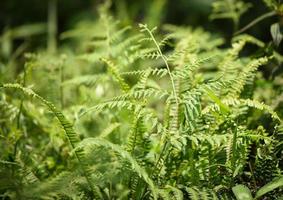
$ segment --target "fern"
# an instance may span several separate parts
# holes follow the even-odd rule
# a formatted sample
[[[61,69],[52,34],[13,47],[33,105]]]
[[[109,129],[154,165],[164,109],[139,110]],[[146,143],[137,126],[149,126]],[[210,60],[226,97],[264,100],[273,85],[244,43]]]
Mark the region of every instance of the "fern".
[[[1,86],[1,87],[5,89],[16,89],[21,91],[25,94],[31,97],[35,98],[39,100],[48,107],[57,118],[62,126],[67,136],[72,147],[72,148],[76,148],[76,147],[80,141],[79,137],[73,129],[72,125],[68,121],[62,113],[51,103],[47,101],[37,94],[32,91],[32,90],[28,88],[24,88],[17,84],[5,84]],[[84,165],[84,153],[81,151],[76,151],[75,153],[77,158],[81,165],[84,171],[90,187],[94,190],[93,186],[94,187],[92,183],[90,174],[88,173],[87,166]]]
[[[227,0],[218,0],[212,4],[213,8],[213,13],[211,14],[211,18],[214,19],[220,19],[225,18],[232,19],[235,26],[236,27],[238,26],[239,20],[241,15],[246,12],[251,5],[248,3],[244,3],[243,1],[231,0],[233,1]]]
[[[157,28],[153,28],[151,31],[147,26],[147,25],[140,24],[139,26],[140,26],[142,32],[147,32],[149,34],[149,38],[148,39],[153,41],[157,50],[156,55],[155,53],[154,56],[157,55],[161,57],[164,63],[165,64],[168,71],[168,73],[170,77],[171,82],[173,91],[173,93],[176,103],[178,103],[178,98],[176,92],[175,84],[169,66],[166,58],[163,54],[161,50],[160,46],[157,42],[153,34],[153,31]]]
[[[252,36],[238,33],[229,41],[214,33],[210,33],[201,28],[167,25],[151,29],[148,25],[142,24],[137,27],[118,21],[112,11],[124,16],[133,14],[127,11],[125,1],[112,3],[108,0],[103,4],[98,6],[98,19],[79,22],[73,29],[62,34],[61,39],[65,40],[66,48],[60,46],[58,51],[66,54],[61,56],[45,54],[45,52],[27,55],[24,70],[20,73],[15,69],[15,81],[20,84],[1,84],[0,107],[0,145],[6,148],[0,149],[0,194],[2,198],[17,199],[23,198],[38,199],[220,199],[254,198],[258,189],[257,198],[277,198],[281,192],[281,178],[268,182],[282,174],[281,109],[281,81],[279,68],[265,68],[280,63],[280,56],[274,51],[270,52],[272,47]],[[240,18],[247,10],[250,4],[234,0],[218,0],[213,3],[212,19],[232,18],[236,31]],[[18,90],[30,97],[37,99],[43,106],[26,100],[10,89]],[[276,79],[266,78],[261,68],[274,69],[271,73]],[[160,0],[153,3],[149,13],[154,11],[157,5],[165,6],[166,1]],[[158,10],[155,19],[150,20],[145,16],[146,22],[153,26],[162,13]],[[249,43],[256,50],[256,54],[249,50]],[[115,9],[121,5],[126,13]],[[274,6],[274,2],[265,2],[270,7]],[[279,5],[275,2],[278,13]],[[6,69],[1,74],[6,76]],[[64,129],[57,129],[60,124]],[[2,77],[1,81],[9,80]]]
[[[139,165],[130,154],[122,149],[117,145],[113,144],[106,140],[95,138],[89,138],[84,140],[78,145],[77,150],[85,148],[92,148],[98,145],[99,146],[103,146],[112,150],[118,153],[131,164],[132,170],[138,174],[139,176],[143,178],[145,182],[149,185],[152,192],[153,198],[156,199],[157,197],[157,190],[153,182],[148,175],[144,169],[139,166]]]

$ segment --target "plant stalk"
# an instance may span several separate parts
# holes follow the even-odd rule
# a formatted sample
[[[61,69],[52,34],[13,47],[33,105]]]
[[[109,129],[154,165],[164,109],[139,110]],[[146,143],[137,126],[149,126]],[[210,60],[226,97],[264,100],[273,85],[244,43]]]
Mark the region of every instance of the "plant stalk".
[[[57,29],[57,0],[49,0],[48,5],[48,42],[47,40],[48,53],[53,54],[55,54],[57,50],[57,38],[56,40],[58,30]]]

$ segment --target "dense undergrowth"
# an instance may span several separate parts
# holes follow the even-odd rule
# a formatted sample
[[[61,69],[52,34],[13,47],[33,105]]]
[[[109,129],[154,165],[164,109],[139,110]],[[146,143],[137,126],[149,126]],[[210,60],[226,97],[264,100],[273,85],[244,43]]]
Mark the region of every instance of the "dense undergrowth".
[[[235,35],[228,44],[221,36],[207,32],[201,28],[181,27],[168,24],[155,28],[145,24],[126,26],[113,17],[109,9],[109,1],[99,7],[100,20],[79,22],[75,28],[61,34],[61,39],[66,41],[65,45],[56,50],[54,48],[26,54],[22,70],[18,71],[17,64],[22,62],[11,56],[9,60],[1,63],[0,116],[0,191],[1,199],[199,199],[236,199],[240,200],[261,199],[283,199],[282,153],[283,123],[283,92],[282,56],[276,49],[282,38],[278,24],[272,25],[273,46],[244,33],[244,29],[237,29],[240,17],[248,6],[241,1],[227,1],[219,0],[214,3],[212,18],[230,18],[235,25]],[[264,2],[272,9],[272,13],[282,17],[282,5],[273,0]],[[274,68],[271,78],[264,78],[264,68]],[[256,50],[243,53],[249,47]]]

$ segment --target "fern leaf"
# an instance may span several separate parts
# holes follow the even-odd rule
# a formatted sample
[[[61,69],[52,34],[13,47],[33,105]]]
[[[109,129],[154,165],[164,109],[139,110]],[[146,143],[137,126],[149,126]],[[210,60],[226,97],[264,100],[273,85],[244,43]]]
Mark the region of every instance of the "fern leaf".
[[[107,128],[103,130],[99,136],[99,137],[104,138],[106,137],[110,134],[116,129],[120,126],[120,123],[114,123],[110,124]]]
[[[128,92],[130,88],[128,84],[125,81],[120,75],[118,69],[114,64],[114,63],[107,59],[104,58],[100,59],[108,65],[108,68],[110,72],[117,81],[119,84],[121,88],[124,92]]]
[[[9,89],[16,89],[21,91],[25,94],[29,96],[37,99],[47,106],[52,112],[56,117],[62,126],[70,143],[72,147],[73,148],[77,148],[76,147],[80,141],[80,139],[78,135],[74,130],[72,125],[71,124],[65,117],[54,105],[37,94],[32,90],[29,88],[25,88],[18,84],[5,84],[0,86],[0,88]],[[87,167],[84,163],[84,153],[81,151],[75,151],[76,156],[85,173],[85,175],[90,187],[94,190],[94,187],[91,180],[91,176],[88,172]]]
[[[121,147],[106,140],[101,138],[88,138],[86,139],[85,139],[78,145],[76,149],[79,150],[77,149],[93,148],[91,147],[95,148],[95,146],[102,146],[112,150],[117,153],[125,159],[131,164],[132,170],[138,174],[149,186],[152,192],[153,198],[156,199],[157,199],[157,191],[158,191],[153,181],[152,181],[147,173],[137,162],[129,153],[121,148]]]
[[[68,187],[61,187],[70,184],[74,178],[70,172],[63,172],[55,177],[42,183],[30,186],[25,192],[24,190],[24,196],[26,196],[28,198],[36,198],[53,199],[51,198],[59,195],[57,194],[65,194],[66,196],[70,195],[68,193]]]
[[[108,79],[108,78],[109,77],[104,74],[97,74],[93,75],[87,75],[81,76],[71,79],[67,80],[63,82],[63,86],[74,85],[84,85],[91,86],[95,85],[98,81],[102,80],[104,81]]]

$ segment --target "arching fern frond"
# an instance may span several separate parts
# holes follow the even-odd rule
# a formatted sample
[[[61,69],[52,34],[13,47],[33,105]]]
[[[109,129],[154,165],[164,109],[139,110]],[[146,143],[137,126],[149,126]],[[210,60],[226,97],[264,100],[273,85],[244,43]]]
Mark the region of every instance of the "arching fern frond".
[[[108,69],[109,71],[117,81],[119,84],[121,88],[124,92],[128,92],[130,88],[129,85],[125,82],[124,78],[120,76],[118,69],[114,64],[113,62],[108,59],[104,58],[102,58],[100,59],[108,65]]]
[[[30,185],[29,187],[25,189],[23,196],[25,196],[25,198],[37,198],[52,199],[57,197],[57,198],[61,195],[62,195],[70,197],[73,197],[68,195],[73,194],[69,191],[71,188],[70,183],[72,183],[74,179],[74,176],[69,172],[62,172],[62,173],[51,179],[44,182],[39,183]]]
[[[147,173],[128,152],[124,150],[118,145],[112,143],[104,139],[100,138],[88,138],[84,140],[77,146],[77,150],[81,149],[85,149],[85,150],[90,153],[90,155],[87,156],[91,156],[91,151],[92,148],[96,148],[96,146],[102,146],[107,148],[108,149],[112,150],[117,153],[122,157],[128,162],[132,165],[131,166],[132,170],[138,174],[149,186],[151,190],[153,198],[157,200],[157,191],[158,191],[153,181],[152,181]]]
[[[159,68],[152,68],[144,70],[140,70],[125,72],[121,72],[120,74],[124,76],[135,76],[137,75],[142,76],[146,74],[147,73],[149,73],[149,75],[155,76],[159,78],[166,77],[164,76],[168,75],[168,71],[167,69]]]
[[[281,121],[280,117],[277,114],[277,113],[273,111],[273,109],[269,106],[263,103],[259,102],[255,100],[247,99],[241,99],[227,98],[229,99],[224,99],[222,102],[227,106],[246,106],[260,110],[265,111],[270,114],[272,118],[276,120]],[[217,104],[209,106],[208,106],[202,110],[202,113],[205,114],[210,112],[211,111],[219,111],[220,109],[219,105],[215,105]]]
[[[160,56],[164,63],[168,71],[168,72],[171,82],[173,93],[176,102],[178,105],[178,97],[177,97],[175,85],[173,77],[168,63],[166,58],[163,53],[162,54],[161,48],[155,38],[153,34],[156,28],[154,28],[151,30],[146,26],[148,25],[140,24],[139,25],[140,27],[142,32],[146,32],[149,36],[149,37],[153,42],[155,46],[157,55]]]
[[[188,193],[191,199],[192,200],[218,200],[218,199],[214,191],[210,190],[206,190],[205,188],[203,189],[199,189],[195,187],[186,187],[185,189]]]
[[[77,85],[81,85],[92,86],[96,84],[97,82],[102,81],[107,81],[109,78],[110,77],[104,74],[95,74],[93,75],[89,75],[79,76],[72,79],[67,80],[62,83],[64,85],[62,86]]]
[[[80,141],[80,139],[78,135],[74,130],[72,125],[71,124],[66,118],[54,105],[37,94],[32,90],[29,88],[25,88],[21,86],[18,84],[3,84],[5,85],[0,85],[0,88],[7,89],[16,89],[21,91],[25,94],[29,96],[37,99],[47,106],[49,109],[56,117],[62,126],[70,143],[72,147],[73,148],[77,148],[76,147]],[[85,165],[84,158],[84,152],[82,151],[75,151],[75,154],[81,166],[84,171],[86,178],[92,190],[95,191],[94,185],[93,184],[91,180],[91,176],[88,172],[87,166]]]
[[[245,85],[248,80],[253,78],[254,74],[254,73],[258,68],[258,67],[267,63],[268,62],[268,58],[267,57],[263,57],[258,59],[253,60],[249,63],[247,65],[239,74],[236,79],[235,78],[231,86],[231,90],[229,90],[229,95],[230,97],[237,96],[241,93]]]

